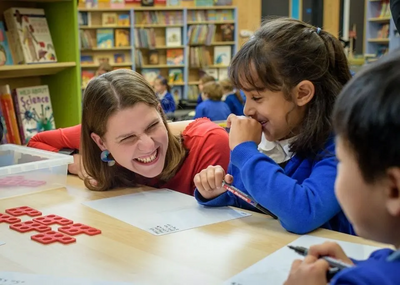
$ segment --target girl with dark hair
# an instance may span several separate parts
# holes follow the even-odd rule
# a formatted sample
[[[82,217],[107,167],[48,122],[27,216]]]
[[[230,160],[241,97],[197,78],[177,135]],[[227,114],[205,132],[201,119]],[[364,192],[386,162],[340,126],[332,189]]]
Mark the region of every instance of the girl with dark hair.
[[[171,93],[170,92],[170,87],[169,87],[167,79],[161,76],[159,76],[154,82],[154,88],[157,95],[161,103],[161,105],[163,109],[166,114],[174,113],[176,108],[175,102],[173,97]]]

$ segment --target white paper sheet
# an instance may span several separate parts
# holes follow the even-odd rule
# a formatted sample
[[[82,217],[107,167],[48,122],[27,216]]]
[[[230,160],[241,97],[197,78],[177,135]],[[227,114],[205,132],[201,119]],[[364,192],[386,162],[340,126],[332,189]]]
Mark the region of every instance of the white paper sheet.
[[[0,246],[5,244],[5,242],[1,241],[0,242]]]
[[[293,261],[296,259],[302,259],[303,257],[292,250],[285,246],[253,265],[241,272],[224,283],[226,285],[261,285],[271,284],[276,285],[283,284],[287,278]],[[357,259],[367,259],[371,253],[380,248],[365,245],[322,238],[306,235],[305,235],[290,243],[291,245],[307,247],[308,248],[313,245],[322,243],[326,241],[334,241],[341,245],[347,255],[352,258]]]
[[[56,285],[54,284],[61,285],[133,285],[133,283],[118,282],[100,281],[95,281],[86,279],[70,278],[57,277],[51,276],[41,275],[29,274],[14,272],[0,272],[0,285],[16,285],[20,284],[27,285]]]
[[[194,197],[170,190],[166,189],[160,189],[121,196],[86,202],[83,204],[115,218],[151,233],[155,235],[162,235],[202,226],[239,218],[251,215],[241,211],[234,210],[228,207],[217,207],[219,208],[204,207],[198,204]]]

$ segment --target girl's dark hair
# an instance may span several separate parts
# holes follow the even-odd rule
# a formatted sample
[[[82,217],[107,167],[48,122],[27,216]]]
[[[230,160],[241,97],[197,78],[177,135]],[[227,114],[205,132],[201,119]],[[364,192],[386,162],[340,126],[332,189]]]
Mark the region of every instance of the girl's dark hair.
[[[167,91],[170,92],[171,89],[168,83],[168,80],[164,77],[160,75],[157,77],[157,81],[158,79],[162,85],[166,86]]]
[[[331,115],[335,100],[343,87],[351,78],[347,60],[340,41],[329,33],[301,21],[288,18],[279,18],[277,19],[267,20],[248,42],[246,42],[233,59],[229,71],[230,77],[236,87],[246,91],[261,91],[266,90],[283,92],[287,100],[292,101],[291,92],[302,80],[309,80],[315,87],[315,93],[313,99],[308,103],[303,121],[298,127],[298,137],[291,145],[291,151],[302,157],[314,157],[323,147],[332,132]]]
[[[343,90],[336,103],[333,114],[333,120],[335,132],[352,152],[355,156],[364,179],[367,183],[372,183],[384,175],[388,168],[393,167],[400,167],[400,86],[399,82],[400,74],[400,50],[396,50],[375,63],[367,67],[357,74]]]

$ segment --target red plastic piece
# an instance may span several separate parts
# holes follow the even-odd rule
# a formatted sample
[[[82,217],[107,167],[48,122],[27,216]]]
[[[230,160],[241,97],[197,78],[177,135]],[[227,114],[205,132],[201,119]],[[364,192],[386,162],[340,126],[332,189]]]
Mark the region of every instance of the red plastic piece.
[[[21,219],[11,216],[8,216],[10,215],[0,213],[0,223],[6,222],[7,223],[12,224],[14,223],[21,222]]]
[[[7,187],[23,186],[28,187],[38,187],[43,185],[46,184],[46,181],[32,180],[24,179],[24,177],[22,176],[11,176],[9,177],[5,177],[0,179],[0,186]]]
[[[6,213],[7,213],[13,216],[18,216],[27,215],[32,217],[35,216],[39,216],[43,214],[39,211],[34,209],[27,206],[21,206],[23,207],[19,207],[8,209],[6,209]]]
[[[58,231],[62,232],[69,235],[75,235],[83,233],[91,236],[99,234],[101,234],[101,230],[91,227],[88,226],[83,224],[78,223],[76,224],[60,227],[59,226]]]
[[[44,232],[52,230],[51,229],[51,228],[47,226],[37,222],[31,221],[25,221],[27,222],[18,223],[10,225],[10,228],[17,231],[22,233],[32,231]]]
[[[35,221],[45,225],[49,225],[58,224],[63,226],[73,224],[73,221],[56,215],[51,214],[51,215],[44,216],[42,217],[34,218],[33,221]]]
[[[53,231],[49,231],[44,233],[38,234],[31,236],[31,239],[37,242],[44,244],[48,244],[56,242],[59,242],[65,244],[76,242],[76,239],[72,237],[58,232]]]

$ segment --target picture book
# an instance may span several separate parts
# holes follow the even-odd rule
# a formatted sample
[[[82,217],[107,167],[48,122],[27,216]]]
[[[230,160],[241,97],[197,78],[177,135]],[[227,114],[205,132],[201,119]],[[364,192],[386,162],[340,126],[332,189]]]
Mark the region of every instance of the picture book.
[[[167,28],[166,29],[166,46],[171,47],[181,46],[182,44],[182,37],[181,32],[182,34],[181,28],[175,28],[169,27]]]
[[[114,62],[117,63],[124,63],[125,61],[125,54],[121,53],[117,53],[119,54],[114,54]]]
[[[160,75],[160,70],[158,69],[148,69],[144,68],[141,73],[144,77],[149,83],[149,84],[153,86],[154,84],[155,79]]]
[[[83,70],[82,73],[82,88],[86,88],[86,87],[91,79],[95,77],[95,72],[93,71],[87,70]]]
[[[215,0],[214,5],[217,6],[231,6],[232,4],[232,0]]]
[[[214,48],[214,65],[227,66],[229,66],[231,59],[231,46],[217,46],[215,47]]]
[[[82,64],[92,64],[94,63],[93,56],[91,55],[81,55],[81,60],[80,60]]]
[[[15,52],[15,63],[24,63],[28,64],[35,63],[44,63],[57,62],[57,59],[55,50],[46,18],[45,13],[43,9],[23,8],[11,8],[3,12],[9,33],[13,35],[13,42],[9,42]]]
[[[141,6],[154,6],[154,0],[141,0]]]
[[[113,10],[114,9],[124,8],[125,4],[124,0],[110,0],[110,6]]]
[[[218,80],[223,80],[229,77],[228,74],[228,69],[226,68],[220,68],[218,72]]]
[[[7,139],[8,143],[16,144],[21,145],[21,142],[16,114],[12,97],[11,92],[9,85],[0,86],[0,104],[3,116],[4,116],[5,124],[7,131]]]
[[[16,112],[22,129],[23,138],[22,143],[25,144],[36,134],[40,132],[55,129],[55,126],[49,90],[47,85],[38,86],[21,88],[17,88],[14,93],[15,99]]]
[[[178,105],[180,100],[182,97],[182,86],[175,86],[171,88],[171,93],[174,99],[176,105]]]
[[[0,66],[5,65],[13,65],[13,61],[11,51],[8,43],[7,36],[4,26],[4,23],[0,21]]]
[[[118,21],[117,19],[118,23],[117,21],[118,26],[124,26],[129,27],[130,25],[130,18],[128,14],[119,14],[118,17]]]
[[[10,141],[9,139],[9,135],[7,129],[6,122],[1,109],[1,101],[0,103],[0,123],[2,127],[3,136],[0,142],[0,144],[6,144]]]
[[[195,0],[195,6],[213,6],[214,4],[214,0]]]
[[[158,65],[159,63],[159,52],[155,50],[150,50],[149,53],[149,64],[152,65]]]
[[[102,26],[105,27],[113,27],[117,26],[117,21],[118,17],[116,13],[102,13]]]
[[[169,72],[169,77],[168,75],[169,80],[169,84],[173,85],[177,83],[183,83],[183,73],[181,69],[170,69]]]
[[[222,41],[234,41],[234,25],[232,24],[223,24],[225,25],[221,25],[221,35]]]
[[[108,57],[99,57],[97,58],[98,64],[107,63],[109,64],[110,62],[110,58]]]
[[[115,46],[118,47],[129,47],[130,45],[130,34],[129,30],[123,29],[116,29],[115,32]]]
[[[97,32],[97,47],[100,48],[113,48],[114,46],[114,36],[113,29],[98,29]]]
[[[166,53],[167,55],[167,65],[172,65],[170,66],[177,65],[183,65],[184,63],[184,54],[183,49],[168,49]]]
[[[86,0],[85,4],[86,8],[97,8],[98,6],[98,0]]]
[[[167,6],[180,6],[181,4],[181,0],[167,0]]]

